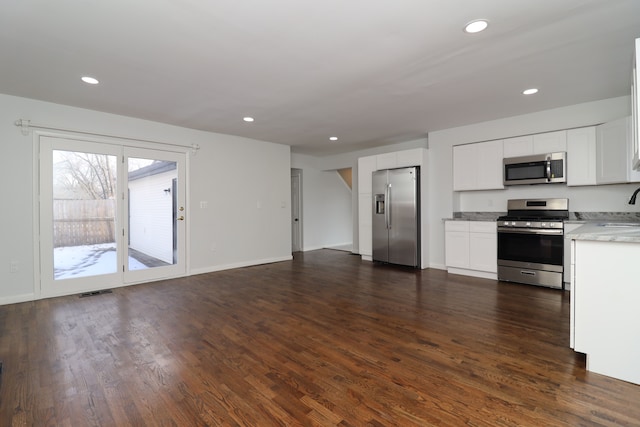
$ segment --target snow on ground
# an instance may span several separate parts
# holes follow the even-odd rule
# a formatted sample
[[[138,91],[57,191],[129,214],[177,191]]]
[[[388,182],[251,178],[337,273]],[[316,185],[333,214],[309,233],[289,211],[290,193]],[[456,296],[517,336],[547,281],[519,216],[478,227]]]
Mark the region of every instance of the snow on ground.
[[[102,244],[55,248],[54,251],[54,279],[58,280],[62,279],[82,277],[105,274],[115,273],[118,269],[115,243]],[[129,270],[139,270],[149,268],[132,257],[129,257]]]

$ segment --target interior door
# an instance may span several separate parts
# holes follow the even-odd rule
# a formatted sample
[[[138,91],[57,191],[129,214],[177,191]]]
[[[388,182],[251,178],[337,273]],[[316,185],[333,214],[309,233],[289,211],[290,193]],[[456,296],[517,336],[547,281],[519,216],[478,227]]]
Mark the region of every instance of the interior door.
[[[291,223],[292,252],[298,252],[302,250],[302,230],[301,223],[302,225],[301,208],[301,170],[292,170],[291,181],[291,217],[292,225]]]
[[[45,297],[95,291],[127,284],[183,275],[186,273],[185,202],[186,157],[184,153],[145,149],[40,135],[40,262],[41,296]]]

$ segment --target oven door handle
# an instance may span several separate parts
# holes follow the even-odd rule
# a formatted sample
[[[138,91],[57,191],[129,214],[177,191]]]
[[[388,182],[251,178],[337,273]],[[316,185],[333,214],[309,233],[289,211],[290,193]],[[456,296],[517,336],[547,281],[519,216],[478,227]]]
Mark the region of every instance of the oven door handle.
[[[497,229],[498,233],[502,232],[503,233],[526,234],[553,235],[563,235],[563,229],[536,229],[522,228],[518,228],[498,227]]]

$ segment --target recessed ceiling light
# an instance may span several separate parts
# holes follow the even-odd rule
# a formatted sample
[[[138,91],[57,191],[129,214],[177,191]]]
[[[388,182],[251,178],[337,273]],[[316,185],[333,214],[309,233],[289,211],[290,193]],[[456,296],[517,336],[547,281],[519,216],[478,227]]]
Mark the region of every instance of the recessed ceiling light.
[[[478,19],[480,20],[475,20],[470,22],[465,26],[464,31],[467,33],[476,33],[480,32],[484,30],[488,27],[488,21],[483,19]]]
[[[523,91],[522,94],[526,95],[530,95],[535,94],[539,91],[538,90],[537,88],[531,88]]]
[[[333,136],[328,139],[331,141],[337,141],[338,139],[338,137],[334,136]]]
[[[252,117],[246,116],[248,117],[244,117],[243,120],[246,122],[254,122],[254,118]]]
[[[99,82],[96,78],[88,76],[84,76],[80,79],[85,83],[95,85],[99,83]]]

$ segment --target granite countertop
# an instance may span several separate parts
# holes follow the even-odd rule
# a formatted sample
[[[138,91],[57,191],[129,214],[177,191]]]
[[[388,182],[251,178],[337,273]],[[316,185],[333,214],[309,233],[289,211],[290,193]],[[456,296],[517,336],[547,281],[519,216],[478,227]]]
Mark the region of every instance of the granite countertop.
[[[612,222],[595,221],[589,222],[566,234],[566,237],[576,240],[603,241],[614,242],[625,242],[640,243],[640,222]]]
[[[443,218],[443,221],[496,221],[499,216],[506,215],[506,212],[454,212],[453,217],[449,218]]]
[[[640,212],[570,212],[569,218],[563,222],[570,224],[601,224],[606,222],[615,223],[640,223]],[[507,215],[507,212],[453,212],[453,216],[449,218],[443,218],[442,221],[496,221],[498,217]]]

